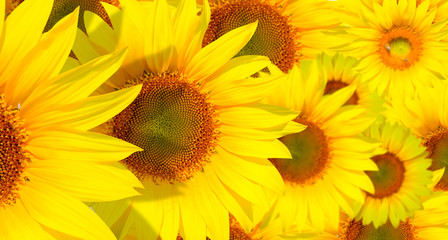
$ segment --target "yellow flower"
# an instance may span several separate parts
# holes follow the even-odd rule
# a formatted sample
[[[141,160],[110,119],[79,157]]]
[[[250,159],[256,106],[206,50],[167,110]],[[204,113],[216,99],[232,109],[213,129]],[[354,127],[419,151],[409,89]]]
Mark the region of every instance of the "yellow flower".
[[[327,36],[322,33],[322,30],[329,29],[340,24],[339,20],[332,14],[329,2],[326,0],[292,0],[288,1],[282,0],[215,0],[211,2],[211,20],[207,31],[204,36],[203,45],[206,46],[220,37],[224,34],[236,28],[253,22],[258,21],[258,27],[254,35],[247,45],[236,56],[253,55],[261,55],[266,56],[281,70],[286,73],[292,68],[294,64],[299,63],[301,59],[307,59],[312,58],[321,51],[332,46],[333,41],[331,36]]]
[[[346,216],[341,216],[340,228],[336,231],[327,231],[320,235],[310,238],[314,240],[351,240],[355,239],[360,240],[368,239],[409,240],[415,240],[413,239],[423,240],[444,239],[448,238],[448,230],[446,227],[448,223],[448,193],[444,192],[434,192],[430,195],[422,198],[423,209],[415,211],[415,215],[412,217],[400,222],[396,228],[388,221],[383,225],[376,227],[373,224],[363,225],[362,222],[351,219]],[[437,181],[436,181],[431,184],[436,185]]]
[[[319,69],[320,76],[323,80],[325,85],[324,95],[330,94],[353,83],[357,86],[355,91],[345,105],[359,105],[364,107],[368,112],[365,114],[370,114],[377,115],[385,110],[383,106],[385,102],[382,98],[380,98],[376,92],[372,92],[370,91],[367,83],[361,80],[362,76],[359,72],[355,70],[356,66],[360,63],[358,60],[352,57],[342,55],[338,53],[332,56],[323,53],[316,56],[317,65]]]
[[[283,76],[274,76],[263,78],[248,78],[271,63],[265,56],[244,56],[232,58],[249,40],[255,31],[256,23],[237,28],[202,49],[202,38],[208,25],[210,10],[206,2],[199,16],[195,0],[180,1],[178,9],[171,9],[164,0],[152,2],[138,2],[134,0],[122,0],[122,10],[104,3],[112,23],[114,30],[94,14],[86,14],[86,28],[89,38],[79,30],[74,51],[81,62],[123,46],[128,46],[128,54],[122,68],[97,92],[111,92],[143,82],[143,89],[135,101],[106,125],[103,130],[140,147],[145,150],[122,161],[141,181],[145,188],[141,196],[126,200],[93,206],[120,239],[125,236],[131,227],[135,227],[136,235],[139,239],[174,239],[179,232],[185,239],[205,239],[206,235],[213,239],[229,239],[229,211],[246,229],[251,223],[249,209],[250,203],[268,205],[263,188],[271,189],[276,192],[284,191],[284,186],[281,177],[267,157],[290,158],[289,150],[276,138],[304,129],[301,125],[290,121],[296,117],[298,113],[284,108],[256,103],[267,96],[273,87],[283,80]]]
[[[422,86],[431,86],[432,81],[448,76],[448,69],[444,66],[447,62],[446,56],[448,44],[445,31],[440,31],[448,25],[446,18],[435,21],[435,16],[439,11],[436,7],[430,8],[430,1],[426,0],[417,5],[415,0],[385,0],[380,4],[371,1],[362,5],[358,1],[340,0],[344,4],[337,11],[340,18],[350,26],[347,30],[350,34],[346,37],[351,42],[341,49],[348,51],[353,56],[359,58],[361,62],[358,67],[372,90],[377,89],[381,95],[385,92],[392,97],[399,95],[411,95],[415,93],[416,89]]]
[[[114,239],[114,235],[95,213],[80,201],[112,201],[139,194],[133,187],[142,187],[138,180],[132,174],[120,165],[118,161],[141,149],[130,144],[103,134],[89,132],[88,130],[108,120],[127,106],[138,94],[140,86],[101,96],[87,97],[118,68],[123,59],[124,51],[114,53],[97,59],[63,74],[59,74],[75,39],[78,9],[55,25],[53,29],[42,35],[42,31],[50,14],[52,1],[48,0],[27,0],[14,10],[4,23],[0,17],[0,32],[2,36],[0,56],[0,190],[0,230],[2,239]],[[4,12],[5,0],[0,2],[0,12]]]
[[[326,224],[333,228],[337,228],[339,217],[339,211],[342,210],[352,216],[355,214],[350,204],[352,200],[364,203],[362,189],[373,193],[373,184],[364,171],[378,169],[370,158],[373,151],[380,145],[357,135],[370,126],[375,118],[365,115],[366,109],[358,105],[343,106],[354,94],[356,87],[354,83],[331,94],[324,96],[325,83],[319,76],[315,62],[303,61],[301,65],[301,71],[294,67],[290,74],[288,81],[276,90],[270,98],[270,103],[290,108],[302,112],[294,121],[307,126],[305,131],[285,136],[279,139],[287,146],[291,152],[293,159],[270,159],[280,172],[286,184],[286,192],[284,196],[280,197],[277,209],[286,228],[291,224],[297,224],[300,230],[304,227],[306,222],[310,219],[312,227],[322,232]]]
[[[428,153],[428,158],[432,159],[432,163],[429,169],[433,171],[448,167],[448,161],[447,149],[448,143],[448,122],[446,101],[448,94],[448,85],[444,82],[436,82],[433,88],[421,88],[418,93],[416,99],[397,99],[391,102],[391,106],[388,116],[393,119],[402,123],[404,126],[409,127],[414,134],[422,139],[422,144]],[[442,178],[435,187],[436,191],[448,191],[448,174],[445,172]]]
[[[379,171],[375,172],[367,172],[375,187],[375,193],[367,193],[366,202],[361,208],[356,220],[362,219],[362,224],[367,225],[373,222],[375,228],[385,224],[389,219],[393,227],[398,227],[400,221],[406,221],[406,218],[413,216],[415,210],[421,209],[421,203],[420,198],[427,195],[431,192],[428,186],[431,182],[432,177],[432,173],[427,169],[431,163],[430,159],[425,158],[427,154],[424,147],[420,146],[421,141],[411,134],[411,132],[396,124],[392,125],[384,121],[375,124],[366,132],[366,136],[379,140],[386,153],[380,152],[372,158],[378,166]]]

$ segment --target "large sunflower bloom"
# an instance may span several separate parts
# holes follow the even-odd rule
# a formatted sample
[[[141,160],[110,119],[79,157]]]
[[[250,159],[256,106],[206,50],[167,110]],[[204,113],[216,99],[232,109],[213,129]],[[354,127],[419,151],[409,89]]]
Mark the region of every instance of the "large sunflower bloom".
[[[364,114],[366,110],[358,105],[343,106],[354,94],[357,85],[352,84],[324,97],[325,84],[316,71],[316,66],[308,61],[303,61],[301,65],[301,71],[294,67],[290,74],[287,83],[278,88],[271,98],[269,102],[301,112],[299,116],[294,121],[308,126],[305,131],[285,136],[279,139],[288,147],[294,159],[270,159],[278,169],[286,184],[286,194],[279,199],[278,209],[286,229],[289,224],[296,224],[300,229],[304,227],[307,220],[311,221],[312,226],[321,232],[326,224],[336,229],[339,219],[339,211],[343,210],[353,216],[354,212],[349,203],[353,200],[363,203],[364,199],[362,189],[370,192],[374,191],[372,183],[364,171],[378,169],[370,157],[379,144],[356,136],[371,125],[374,119]]]
[[[80,201],[111,201],[139,194],[132,187],[141,187],[140,182],[117,162],[140,149],[128,143],[105,135],[86,131],[109,119],[126,107],[139,94],[140,86],[101,96],[87,97],[116,70],[123,59],[124,52],[105,56],[62,74],[58,75],[69,53],[75,39],[78,10],[59,22],[53,29],[42,35],[42,31],[50,13],[52,0],[27,0],[12,12],[4,23],[0,17],[0,32],[2,36],[0,56],[0,156],[0,239],[114,239],[114,235],[95,213]],[[5,2],[0,0],[0,12],[4,12]]]
[[[380,4],[374,1],[369,4],[364,4],[354,1],[342,0],[343,6],[337,10],[341,19],[348,24],[348,38],[350,42],[344,50],[349,51],[352,56],[359,58],[361,62],[358,67],[362,72],[365,79],[369,84],[371,90],[377,89],[381,95],[387,91],[389,96],[414,94],[417,88],[421,86],[429,86],[434,78],[444,78],[448,76],[447,60],[446,56],[448,47],[448,42],[443,42],[446,38],[446,31],[440,31],[448,25],[446,19],[434,20],[438,11],[437,7],[429,8],[430,0],[423,0],[418,6],[415,0],[385,0]]]
[[[236,56],[251,55],[261,55],[266,56],[280,69],[286,73],[297,63],[302,59],[314,58],[315,55],[324,49],[331,47],[334,42],[329,35],[327,36],[322,33],[323,30],[327,30],[336,26],[341,23],[331,12],[330,3],[326,0],[220,0],[211,1],[211,20],[203,41],[204,46],[209,44],[228,32],[243,25],[258,21],[258,27],[254,35],[247,45]]]
[[[175,239],[179,231],[185,239],[205,239],[206,234],[213,239],[229,239],[229,211],[245,228],[251,224],[249,203],[268,205],[262,186],[280,193],[284,188],[281,176],[266,158],[273,157],[290,158],[289,150],[276,138],[304,129],[301,125],[290,121],[296,117],[297,113],[284,108],[256,103],[270,92],[272,87],[280,82],[283,77],[247,78],[265,67],[270,63],[266,57],[254,56],[233,57],[250,39],[256,28],[256,23],[241,27],[231,32],[202,49],[202,38],[208,25],[210,10],[206,2],[199,17],[195,0],[180,1],[178,9],[172,12],[165,0],[156,1],[152,4],[133,0],[123,0],[121,4],[122,10],[104,3],[112,22],[113,30],[96,15],[87,14],[85,19],[88,38],[80,31],[74,51],[81,62],[93,56],[127,45],[129,52],[122,68],[98,91],[109,92],[143,82],[142,92],[132,104],[105,126],[105,131],[112,135],[133,143],[145,150],[141,153],[132,155],[122,162],[141,180],[145,188],[141,196],[107,204],[99,204],[93,208],[112,228],[120,239],[124,237],[131,226],[135,227],[136,234],[139,239]]]
[[[448,85],[444,82],[436,82],[434,88],[422,88],[415,99],[408,99],[392,101],[392,107],[389,113],[389,117],[393,118],[410,128],[413,133],[422,139],[422,144],[426,149],[428,153],[428,158],[432,159],[432,163],[429,169],[433,171],[448,167],[448,157],[447,153],[448,149],[448,120],[447,113],[448,111],[446,102],[448,95]],[[442,178],[435,187],[435,191],[448,191],[448,174],[445,172]]]
[[[366,201],[355,220],[362,220],[363,225],[367,225],[372,222],[376,228],[390,220],[392,226],[397,227],[400,221],[405,221],[407,217],[413,216],[415,210],[421,209],[421,202],[420,198],[427,195],[431,192],[428,186],[431,182],[432,174],[427,168],[431,165],[431,160],[426,158],[427,154],[424,147],[420,146],[421,140],[417,138],[398,124],[392,125],[384,121],[375,124],[366,132],[366,136],[379,140],[382,144],[381,146],[385,151],[385,153],[377,154],[372,158],[378,166],[379,171],[375,172],[367,172],[375,187],[375,194],[367,193]]]

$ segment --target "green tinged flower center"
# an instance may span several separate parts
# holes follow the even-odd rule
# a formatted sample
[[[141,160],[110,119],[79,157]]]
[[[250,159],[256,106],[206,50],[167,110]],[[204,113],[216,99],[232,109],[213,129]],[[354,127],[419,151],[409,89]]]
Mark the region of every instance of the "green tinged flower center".
[[[404,38],[395,38],[397,39],[393,39],[390,44],[390,52],[391,56],[402,58],[405,58],[411,52],[412,48],[412,46],[408,40]]]
[[[373,157],[372,159],[377,165],[380,171],[366,171],[367,174],[373,182],[375,190],[375,194],[366,193],[370,196],[376,198],[383,198],[391,195],[399,191],[400,188],[404,179],[405,168],[402,162],[393,154],[388,152],[384,154]]]
[[[14,204],[18,195],[19,186],[29,180],[27,177],[23,176],[23,172],[30,160],[29,153],[24,148],[25,143],[26,145],[28,135],[26,131],[23,127],[23,123],[17,115],[18,109],[13,108],[4,101],[4,96],[0,94],[0,176],[0,210],[4,207]]]
[[[275,6],[263,1],[257,0],[231,0],[212,8],[210,23],[203,39],[203,47],[214,41],[226,33],[232,30],[258,20],[258,27],[252,38],[236,56],[253,55],[261,55],[266,56],[280,69],[286,74],[300,58],[298,51],[300,51],[296,34],[297,30],[290,24],[287,16],[283,16],[281,12],[282,10],[280,6]]]
[[[393,227],[391,223],[389,222],[376,228],[371,224],[364,226],[362,225],[361,221],[356,222],[352,221],[348,222],[343,228],[342,240],[415,240],[414,233],[414,228],[409,220],[405,222],[401,222],[397,228]]]
[[[378,49],[378,53],[383,63],[390,68],[396,70],[402,71],[407,69],[414,65],[417,61],[418,62],[423,51],[423,43],[420,34],[413,29],[406,26],[396,26],[381,34],[382,36],[379,41]]]
[[[136,145],[144,150],[133,154],[122,162],[141,180],[150,178],[156,183],[162,181],[167,182],[186,181],[195,173],[202,170],[204,164],[208,163],[208,157],[213,151],[218,133],[214,107],[207,100],[207,95],[199,92],[197,87],[188,82],[180,75],[176,73],[166,73],[158,75],[152,75],[146,74],[129,84],[143,83],[143,88],[135,100],[124,110],[111,121],[112,135]]]
[[[282,142],[288,147],[293,158],[291,159],[270,159],[274,166],[278,169],[284,180],[292,184],[307,185],[313,185],[318,179],[322,177],[329,162],[329,150],[326,137],[323,131],[315,124],[299,118],[295,121],[308,126],[305,130],[301,132],[284,136],[279,140]]]
[[[423,144],[427,149],[429,153],[428,158],[433,159],[432,164],[428,170],[434,171],[446,167],[445,171],[442,177],[435,187],[435,190],[448,191],[448,173],[447,175],[448,167],[448,130],[443,127],[439,127],[437,130],[430,134],[423,140]]]

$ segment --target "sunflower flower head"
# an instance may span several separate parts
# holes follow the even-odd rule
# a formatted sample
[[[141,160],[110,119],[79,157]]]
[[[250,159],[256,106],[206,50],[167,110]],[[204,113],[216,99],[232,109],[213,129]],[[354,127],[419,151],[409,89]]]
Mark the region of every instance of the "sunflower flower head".
[[[415,211],[415,215],[411,218],[407,218],[399,223],[398,226],[393,226],[390,221],[376,228],[372,223],[364,226],[361,221],[354,220],[345,216],[341,217],[340,228],[336,231],[327,231],[320,235],[310,238],[314,240],[339,240],[337,239],[348,240],[356,239],[363,240],[371,239],[410,240],[429,240],[442,237],[446,237],[448,233],[446,226],[448,223],[447,213],[448,209],[447,194],[445,193],[438,192],[422,198],[423,209]],[[437,182],[433,182],[434,186]]]
[[[367,193],[366,203],[362,207],[356,219],[359,220],[362,218],[362,224],[365,225],[372,223],[377,228],[385,223],[389,220],[393,227],[397,227],[401,221],[406,221],[406,217],[412,217],[415,210],[421,209],[421,203],[420,198],[427,195],[431,192],[428,186],[431,182],[432,178],[432,173],[427,169],[431,164],[430,160],[426,158],[427,154],[424,147],[420,146],[421,141],[413,135],[398,125],[392,125],[384,122],[375,124],[367,131],[366,135],[381,141],[385,152],[376,154],[372,159],[377,165],[379,170],[366,172],[376,188],[374,193]]]
[[[332,93],[324,96],[325,80],[318,75],[318,63],[304,60],[301,65],[301,70],[294,68],[290,74],[287,82],[277,88],[275,93],[269,97],[269,102],[280,106],[284,106],[300,112],[300,114],[294,121],[308,127],[304,131],[284,136],[280,139],[289,149],[293,158],[289,159],[274,158],[270,159],[282,176],[286,186],[286,192],[284,196],[280,197],[277,211],[280,215],[285,229],[291,225],[296,224],[300,232],[310,220],[312,228],[322,232],[325,227],[337,228],[340,210],[348,213],[353,216],[355,212],[347,202],[353,201],[364,202],[362,190],[373,192],[373,184],[364,171],[378,169],[370,158],[373,151],[379,146],[377,142],[356,136],[370,126],[375,118],[364,114],[366,110],[362,106],[356,105],[343,106],[355,93],[356,85],[353,83]],[[349,146],[359,146],[356,150]]]
[[[436,171],[447,167],[447,156],[446,148],[448,141],[448,119],[446,115],[446,105],[443,103],[448,95],[448,85],[444,82],[435,82],[434,87],[422,88],[417,94],[416,98],[410,99],[397,99],[391,102],[390,106],[387,113],[388,117],[411,129],[412,133],[422,139],[421,143],[428,153],[427,158],[432,160],[430,168],[431,171]],[[435,191],[448,191],[448,176],[446,171],[435,187]]]
[[[440,17],[436,20],[435,16],[440,15],[438,7],[431,7],[432,1],[401,0],[361,1],[338,1],[343,5],[336,11],[341,20],[347,24],[347,40],[352,43],[339,48],[362,60],[357,68],[363,73],[364,81],[368,82],[371,90],[377,90],[381,95],[385,93],[390,97],[402,95],[414,95],[418,87],[425,86],[431,86],[433,82],[447,77],[445,55],[447,46],[446,35],[442,29],[446,28],[448,22]]]
[[[133,231],[138,239],[175,238],[179,232],[183,239],[229,239],[229,212],[247,232],[251,225],[250,204],[269,205],[264,189],[280,192],[284,190],[282,178],[267,158],[291,158],[289,151],[277,138],[303,130],[304,126],[292,121],[298,113],[289,109],[260,103],[285,77],[280,75],[252,78],[252,75],[267,67],[271,63],[267,57],[248,55],[234,57],[250,40],[257,28],[258,21],[232,30],[204,47],[202,43],[210,18],[210,8],[206,1],[200,9],[193,0],[180,1],[177,8],[170,8],[165,0],[150,2],[123,0],[120,9],[108,4],[103,4],[112,21],[113,29],[99,17],[90,13],[85,14],[87,35],[79,30],[73,50],[80,62],[88,61],[92,58],[128,46],[128,54],[122,66],[110,80],[98,89],[97,94],[114,92],[118,89],[126,89],[137,84],[143,84],[142,90],[133,103],[105,125],[102,131],[141,147],[143,151],[128,157],[122,163],[136,175],[145,187],[142,196],[107,204],[98,204],[93,207],[120,238]],[[112,208],[120,209],[119,214],[111,216],[107,213]],[[99,27],[107,36],[96,32]],[[149,233],[146,228],[158,229]]]
[[[253,55],[261,55],[266,56],[281,70],[286,73],[296,64],[302,59],[311,58],[319,51],[329,47],[331,40],[327,42],[322,40],[323,35],[320,30],[329,29],[339,24],[337,18],[331,16],[331,9],[328,1],[323,1],[293,0],[289,1],[279,0],[264,0],[224,1],[218,0],[216,1],[211,1],[211,16],[210,23],[203,39],[203,45],[206,46],[228,32],[243,25],[258,21],[258,27],[254,35],[245,47],[240,50],[236,56]]]
[[[98,216],[81,201],[111,201],[138,195],[134,187],[143,187],[134,175],[117,162],[141,149],[123,141],[106,135],[88,131],[111,118],[125,108],[139,93],[141,86],[135,86],[131,88],[104,95],[89,97],[94,90],[113,74],[124,59],[125,50],[121,50],[96,59],[64,73],[60,73],[76,37],[78,9],[61,20],[48,32],[42,33],[51,11],[52,1],[44,0],[27,0],[21,4],[4,20],[0,18],[0,31],[3,36],[0,49],[0,134],[1,141],[0,150],[0,212],[2,235],[5,239],[114,239],[114,235]],[[0,6],[5,6],[5,1],[0,1]]]

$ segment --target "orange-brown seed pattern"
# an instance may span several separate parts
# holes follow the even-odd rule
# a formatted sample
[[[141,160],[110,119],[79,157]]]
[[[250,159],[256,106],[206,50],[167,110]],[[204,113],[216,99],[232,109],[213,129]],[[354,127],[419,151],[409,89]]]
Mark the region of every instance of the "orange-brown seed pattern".
[[[25,176],[23,176],[23,172],[30,160],[30,154],[23,148],[27,141],[28,135],[23,126],[23,122],[17,115],[18,109],[15,109],[4,101],[4,96],[0,94],[0,177],[0,209],[9,205],[13,205],[18,197],[19,186],[29,179]]]
[[[214,151],[219,133],[218,124],[214,107],[207,99],[208,95],[199,92],[198,87],[186,81],[183,76],[178,73],[166,73],[155,75],[145,73],[139,78],[128,83],[128,85],[143,83],[143,88],[135,100],[124,110],[109,122],[112,135],[141,147],[145,151],[137,152],[122,161],[139,179],[152,179],[155,183],[186,181],[197,172],[202,170],[204,165],[208,163],[209,157]]]

